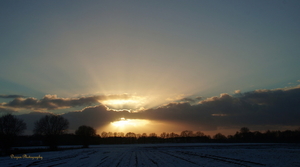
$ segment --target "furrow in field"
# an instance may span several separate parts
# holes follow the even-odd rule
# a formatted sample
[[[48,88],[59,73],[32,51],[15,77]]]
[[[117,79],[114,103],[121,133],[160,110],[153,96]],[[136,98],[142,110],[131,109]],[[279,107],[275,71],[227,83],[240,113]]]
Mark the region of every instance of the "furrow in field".
[[[172,157],[178,160],[181,160],[187,162],[187,164],[185,165],[192,166],[200,166],[200,164],[198,164],[192,161],[187,159],[184,157],[179,156],[175,154],[173,154],[170,152],[165,151],[161,151],[161,153],[163,153],[167,155],[171,156],[170,159]]]
[[[176,166],[180,165],[180,163],[177,159],[173,159],[175,158],[168,155],[166,155],[166,154],[156,150],[154,151],[147,151],[148,155],[152,159],[156,162],[157,162],[157,166],[162,167],[172,166]],[[183,163],[186,164],[185,160]]]
[[[154,166],[158,166],[158,165],[157,161],[153,159],[151,153],[150,152],[152,151],[147,151],[149,152],[145,152],[145,157],[151,161],[153,165]]]
[[[217,156],[215,155],[205,154],[201,153],[201,154],[193,152],[179,151],[176,152],[180,153],[185,154],[187,155],[199,157],[204,158],[212,159],[214,160],[223,162],[228,163],[244,166],[249,167],[254,165],[258,166],[257,165],[261,166],[265,166],[267,165],[255,162],[249,161],[238,159],[221,156]]]

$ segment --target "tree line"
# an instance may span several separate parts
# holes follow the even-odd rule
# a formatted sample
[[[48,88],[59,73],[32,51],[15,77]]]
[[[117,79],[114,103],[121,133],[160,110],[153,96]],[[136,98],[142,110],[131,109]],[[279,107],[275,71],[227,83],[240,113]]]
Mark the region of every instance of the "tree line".
[[[15,116],[11,114],[7,114],[0,117],[0,155],[9,154],[13,151],[10,149],[14,146],[44,145],[48,145],[50,150],[57,150],[57,146],[61,143],[62,139],[67,132],[69,125],[69,121],[61,116],[59,115],[47,115],[43,117],[34,123],[34,128],[32,136],[20,136],[26,129],[27,127],[23,120],[19,119]],[[96,130],[89,126],[81,125],[75,132],[76,138],[79,142],[76,144],[81,144],[85,147],[88,147],[91,137],[96,137]]]
[[[160,134],[152,133],[142,133],[142,134],[131,132],[126,133],[120,132],[103,132],[99,134],[96,134],[96,130],[90,126],[82,125],[73,133],[66,133],[69,126],[69,121],[61,116],[59,115],[46,115],[34,123],[33,135],[29,136],[22,136],[22,134],[26,129],[26,125],[23,120],[17,118],[10,114],[0,117],[0,155],[6,155],[12,153],[11,147],[24,146],[36,146],[47,145],[50,150],[57,150],[57,145],[81,145],[86,148],[92,144],[133,144],[137,143],[141,144],[146,143],[175,143],[220,142],[231,143],[235,142],[264,143],[300,143],[300,127],[296,130],[274,131],[267,130],[266,132],[254,131],[250,131],[248,127],[243,127],[233,135],[224,136],[222,133],[218,133],[212,136],[206,135],[202,132],[198,131],[185,130],[180,133],[181,134],[164,132]]]
[[[121,132],[101,132],[100,136],[103,142],[107,144],[122,143],[129,143],[127,142],[134,143],[192,143],[205,142],[209,143],[209,142],[232,143],[300,143],[300,127],[296,130],[289,130],[281,131],[277,130],[273,131],[267,130],[266,132],[254,131],[250,131],[248,127],[243,127],[233,135],[228,135],[228,136],[221,134],[223,133],[218,133],[212,136],[206,135],[202,132],[198,131],[195,132],[190,130],[185,130],[178,134],[174,133],[168,133],[164,132],[159,135],[155,133],[151,133],[148,135],[145,133],[140,134],[136,134],[132,132],[129,132],[125,134]]]

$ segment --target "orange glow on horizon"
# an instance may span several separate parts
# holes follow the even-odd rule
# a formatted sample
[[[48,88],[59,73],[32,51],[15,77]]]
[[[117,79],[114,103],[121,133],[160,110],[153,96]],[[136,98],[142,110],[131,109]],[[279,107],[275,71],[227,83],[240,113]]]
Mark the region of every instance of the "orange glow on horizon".
[[[112,122],[111,122],[105,126],[101,127],[100,126],[97,130],[98,134],[100,134],[103,132],[122,132],[125,134],[129,132],[133,132],[133,133],[138,134],[147,133],[145,134],[155,133],[159,136],[160,134],[164,132],[169,133],[174,133],[179,134],[184,130],[188,130],[189,128],[183,124],[175,122],[163,121],[144,119],[127,119],[123,117],[116,121]]]

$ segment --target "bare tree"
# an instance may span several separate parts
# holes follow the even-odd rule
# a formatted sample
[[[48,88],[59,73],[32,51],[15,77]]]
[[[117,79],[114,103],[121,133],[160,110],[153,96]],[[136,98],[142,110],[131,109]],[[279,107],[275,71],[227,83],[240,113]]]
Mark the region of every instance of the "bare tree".
[[[240,133],[241,133],[245,134],[250,132],[249,128],[245,127],[243,127],[240,129]]]
[[[61,116],[57,115],[46,115],[38,121],[36,122],[35,123],[34,132],[35,134],[46,135],[60,135],[65,133],[69,125],[69,121]]]
[[[150,133],[148,137],[157,137],[157,134],[155,133]]]
[[[167,138],[167,134],[168,133],[164,132],[162,133],[161,133],[160,137],[164,139]]]
[[[187,130],[185,130],[181,132],[180,136],[183,137],[193,137],[194,136],[193,131]]]
[[[238,137],[244,140],[244,141],[247,140],[247,141],[251,141],[253,136],[250,130],[248,130],[250,129],[246,127],[242,127],[240,130],[240,133],[238,133]]]
[[[173,132],[171,132],[169,136],[171,138],[179,137],[179,135]]]
[[[0,144],[1,142],[0,148],[2,148],[6,154],[7,153],[8,153],[13,144],[14,140],[15,140],[16,136],[22,134],[25,130],[27,128],[25,122],[24,124],[23,120],[19,119],[14,116],[10,114],[6,114],[8,115],[2,115],[4,116],[0,117]]]
[[[124,133],[122,132],[117,132],[117,137],[124,137]]]
[[[89,126],[88,126],[83,125],[79,127],[75,132],[76,135],[85,136],[96,136],[96,130],[93,128]]]
[[[128,139],[129,143],[133,143],[136,139],[136,134],[132,132],[127,132],[129,133],[126,133],[125,137]]]
[[[137,135],[136,133],[136,138],[140,138],[142,135],[138,133]]]
[[[199,131],[198,130],[195,134],[196,137],[201,137],[205,136],[203,132]]]
[[[0,118],[0,135],[18,135],[22,134],[27,127],[23,120],[21,120],[10,114],[8,114],[1,117]]]
[[[103,138],[107,138],[108,137],[108,133],[104,131],[104,132],[101,133],[101,137]]]
[[[114,137],[114,136],[113,132],[108,132],[108,137]]]
[[[45,136],[45,140],[46,142],[50,147],[50,149],[57,149],[57,142],[58,136],[63,134],[66,132],[69,125],[69,121],[61,116],[59,115],[47,115],[43,117],[38,121],[36,123],[35,121],[34,134],[41,135]]]
[[[224,135],[220,133],[218,133],[214,135],[213,138],[214,139],[219,141],[223,141],[227,139],[228,138]]]
[[[142,133],[142,136],[140,137],[147,137],[147,134],[146,133]]]
[[[81,139],[83,146],[83,147],[87,148],[89,146],[91,137],[97,136],[96,135],[96,130],[93,128],[89,126],[87,126],[83,125],[79,127],[75,132],[75,134],[79,136]]]
[[[127,132],[129,133],[126,133],[125,137],[132,138],[136,138],[136,134],[132,132]]]

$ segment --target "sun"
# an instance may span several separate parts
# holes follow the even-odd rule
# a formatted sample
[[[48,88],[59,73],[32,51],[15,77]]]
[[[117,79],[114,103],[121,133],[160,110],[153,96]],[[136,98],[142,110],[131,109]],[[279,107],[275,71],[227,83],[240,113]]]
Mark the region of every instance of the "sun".
[[[107,106],[108,108],[113,109],[120,110],[124,109],[125,110],[129,110],[134,111],[140,108],[144,105],[144,98],[140,97],[132,97],[128,99],[112,99],[106,100],[99,102]]]
[[[129,127],[135,127],[142,126],[146,125],[149,121],[140,119],[126,119],[123,117],[121,118],[120,119],[120,120],[113,122],[110,123],[113,125],[113,126],[122,128]]]
[[[111,122],[112,125],[116,127],[123,127],[127,125],[128,123],[129,125],[129,120],[127,120],[124,118],[120,118],[120,120],[119,121]]]
[[[133,100],[129,99],[131,100],[117,99],[113,99],[115,100],[109,100],[102,102],[105,104],[112,105],[116,105],[131,104],[138,103],[138,101],[137,100]]]
[[[123,117],[121,118],[117,121],[112,122],[110,123],[112,128],[113,129],[119,131],[136,131],[134,130],[141,128],[145,128],[147,124],[148,125],[150,121],[149,120],[141,119],[127,119]]]

